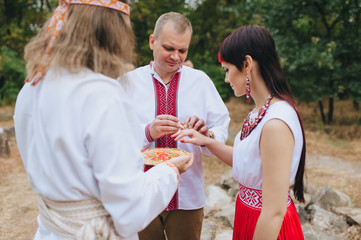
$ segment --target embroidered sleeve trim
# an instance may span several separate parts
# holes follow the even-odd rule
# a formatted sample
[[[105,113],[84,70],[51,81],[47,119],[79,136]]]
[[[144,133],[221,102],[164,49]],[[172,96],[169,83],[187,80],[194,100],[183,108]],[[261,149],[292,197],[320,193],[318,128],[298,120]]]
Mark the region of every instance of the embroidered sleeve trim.
[[[146,137],[149,142],[153,142],[155,140],[151,137],[150,132],[150,124],[147,124],[145,128],[145,133]]]

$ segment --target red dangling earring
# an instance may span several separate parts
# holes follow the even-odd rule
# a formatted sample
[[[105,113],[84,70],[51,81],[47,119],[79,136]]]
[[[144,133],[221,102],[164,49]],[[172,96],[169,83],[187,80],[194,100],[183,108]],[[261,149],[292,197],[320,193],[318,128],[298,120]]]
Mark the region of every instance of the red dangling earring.
[[[246,99],[248,104],[250,101],[250,91],[251,93],[250,85],[250,81],[248,75],[246,77]]]

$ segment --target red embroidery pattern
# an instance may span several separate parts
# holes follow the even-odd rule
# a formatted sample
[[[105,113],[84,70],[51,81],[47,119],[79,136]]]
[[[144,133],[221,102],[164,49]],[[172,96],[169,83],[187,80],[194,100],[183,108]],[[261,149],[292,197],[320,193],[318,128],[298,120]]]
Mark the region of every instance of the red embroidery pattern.
[[[173,116],[177,116],[177,93],[179,77],[179,72],[177,72],[171,80],[167,91],[166,87],[161,83],[153,77],[155,87],[156,95],[156,116],[164,114],[172,115]],[[156,140],[156,147],[163,147],[176,148],[177,146],[176,142],[168,135],[166,135]]]
[[[156,98],[156,116],[164,114],[172,115],[173,116],[177,116],[177,95],[178,87],[180,72],[175,73],[170,82],[168,89],[160,82],[153,77],[154,86],[155,90]],[[177,148],[177,142],[172,139],[169,134],[155,140],[155,148],[162,148],[166,147],[171,148]],[[174,196],[165,210],[173,210],[178,209],[178,190]]]
[[[250,117],[253,110],[249,113],[246,119],[245,119],[242,127],[240,139],[241,141],[249,135],[252,131],[258,124],[262,119],[266,113],[266,112],[273,97],[272,93],[268,98],[264,106],[262,106],[258,113],[257,117],[253,120],[251,120],[251,117]]]
[[[240,184],[239,185],[239,191],[240,189],[239,196],[240,200],[247,206],[256,210],[259,210],[259,212],[262,208],[262,190],[259,190],[246,187]],[[288,199],[287,206],[289,206],[291,202],[291,198],[289,193],[288,195]]]

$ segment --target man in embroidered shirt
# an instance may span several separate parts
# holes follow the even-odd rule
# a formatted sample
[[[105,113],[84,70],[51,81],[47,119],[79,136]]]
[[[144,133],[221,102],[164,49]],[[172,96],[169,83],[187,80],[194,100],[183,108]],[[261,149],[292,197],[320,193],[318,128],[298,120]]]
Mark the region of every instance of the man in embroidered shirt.
[[[136,69],[127,74],[130,84],[128,92],[135,109],[144,128],[144,148],[167,147],[183,149],[194,154],[194,164],[188,171],[180,176],[180,184],[178,190],[166,209],[145,229],[139,233],[140,240],[156,240],[165,239],[164,233],[169,240],[195,240],[200,239],[203,217],[203,208],[206,204],[204,192],[204,183],[201,157],[202,153],[212,155],[207,148],[174,141],[170,136],[181,128],[193,128],[205,135],[216,139],[224,143],[228,137],[229,113],[213,83],[204,72],[183,65],[187,55],[192,33],[192,27],[188,19],[178,13],[170,12],[160,16],[156,23],[154,33],[150,35],[149,43],[154,59],[150,64]]]

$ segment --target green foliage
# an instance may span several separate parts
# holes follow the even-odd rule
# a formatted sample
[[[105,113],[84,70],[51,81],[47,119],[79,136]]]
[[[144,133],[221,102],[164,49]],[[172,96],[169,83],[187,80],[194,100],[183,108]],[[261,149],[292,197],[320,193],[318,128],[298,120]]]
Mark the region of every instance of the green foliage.
[[[321,0],[309,1],[279,0],[257,0],[260,7],[260,13],[263,17],[262,22],[274,35],[282,65],[296,96],[302,101],[320,101],[326,98],[332,99],[345,98],[350,98],[355,101],[360,101],[360,85],[359,77],[361,73],[361,49],[360,45],[361,39],[360,19],[361,13],[361,4],[357,1],[336,0],[332,1]],[[327,122],[331,122],[333,109],[330,105]]]
[[[207,73],[207,75],[211,78],[215,85],[223,101],[228,101],[233,94],[234,94],[229,84],[225,83],[224,78],[225,80],[225,73],[223,68],[218,64],[217,65],[213,64],[206,64],[198,66],[200,67],[197,68],[200,69]]]
[[[343,92],[356,102],[361,102],[361,83],[360,79],[361,75],[361,67],[360,62],[355,62],[350,65],[350,66],[346,67],[344,71],[343,72],[345,77],[344,79],[345,81],[343,85],[342,92]]]
[[[51,1],[47,0],[27,0],[4,0],[4,4],[0,4],[0,46],[7,46],[17,51],[18,56],[22,57],[24,47],[29,40],[37,33],[37,31],[49,15],[49,11],[53,10],[51,7],[52,5],[56,6],[57,4],[55,0]]]
[[[21,60],[23,56],[23,50],[26,44],[37,32],[40,27],[49,15],[52,10],[52,6],[57,6],[58,1],[54,0],[4,0],[2,5],[0,4],[0,82],[0,104],[12,104],[16,99],[17,95],[23,84],[26,74],[24,62]]]
[[[361,74],[361,28],[360,24],[361,10],[360,0],[317,0],[313,1],[297,0],[198,0],[191,1],[177,0],[136,0],[131,4],[132,10],[131,19],[136,39],[137,66],[148,64],[153,57],[148,42],[156,21],[161,14],[171,11],[180,12],[189,18],[193,27],[193,35],[189,51],[188,58],[194,63],[195,67],[203,70],[212,78],[223,99],[228,99],[234,93],[224,81],[224,73],[217,60],[218,51],[223,39],[239,26],[246,24],[262,24],[270,30],[275,39],[281,62],[296,97],[302,101],[321,101],[326,98],[335,99],[351,99],[356,103],[361,101],[361,82],[359,78]],[[0,87],[0,101],[9,103],[22,85],[25,76],[24,63],[21,61],[25,44],[36,34],[38,30],[57,5],[58,0],[4,0],[0,7],[0,46],[1,50]]]
[[[0,50],[0,54],[1,58],[0,59],[0,105],[4,105],[13,103],[16,99],[17,95],[23,84],[26,77],[25,66],[23,61],[17,57],[17,53],[13,50],[7,47],[3,46]]]
[[[218,50],[223,40],[232,32],[241,25],[255,23],[259,22],[259,17],[254,12],[255,5],[252,1],[240,0],[242,1],[224,0],[203,0],[194,11],[190,12],[188,17],[193,25],[193,38],[190,47],[189,58],[195,62],[199,61],[200,62],[210,64],[218,64]]]
[[[319,43],[318,39],[314,39],[314,42],[310,44],[306,44],[295,42],[292,44],[285,44],[278,49],[282,49],[283,55],[284,57],[287,52],[287,57],[281,58],[281,62],[287,74],[291,86],[294,92],[299,99],[309,102],[312,101],[320,101],[326,96],[337,96],[338,91],[336,79],[331,77],[339,70],[340,63],[334,60],[335,42],[327,43]],[[279,40],[278,46],[285,42],[285,40]]]

